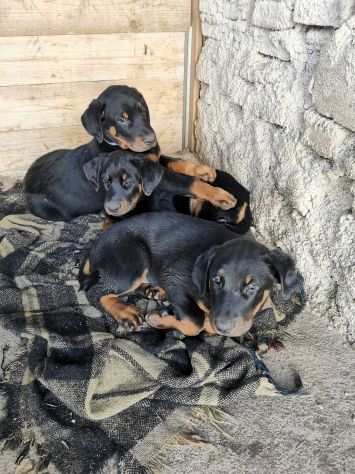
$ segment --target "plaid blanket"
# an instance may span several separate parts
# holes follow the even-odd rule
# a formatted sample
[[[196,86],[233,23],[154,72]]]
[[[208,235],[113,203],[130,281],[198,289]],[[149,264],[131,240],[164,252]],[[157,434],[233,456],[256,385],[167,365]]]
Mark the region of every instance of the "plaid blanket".
[[[9,450],[15,454],[16,472],[50,472],[73,473],[118,472],[131,473],[156,472],[163,462],[164,444],[179,442],[193,422],[195,406],[205,406],[206,424],[211,416],[215,419],[221,409],[230,404],[239,403],[258,392],[276,393],[266,369],[252,350],[230,338],[201,336],[187,339],[174,332],[157,331],[144,327],[138,332],[123,333],[117,323],[103,314],[97,303],[99,289],[93,290],[89,301],[85,293],[78,291],[77,272],[82,256],[100,231],[101,219],[97,216],[85,216],[68,223],[59,222],[49,223],[24,212],[21,186],[17,185],[11,190],[0,194],[0,337],[0,445],[3,454]],[[155,303],[140,298],[138,302],[147,313]],[[0,472],[13,472],[12,467],[0,465]]]

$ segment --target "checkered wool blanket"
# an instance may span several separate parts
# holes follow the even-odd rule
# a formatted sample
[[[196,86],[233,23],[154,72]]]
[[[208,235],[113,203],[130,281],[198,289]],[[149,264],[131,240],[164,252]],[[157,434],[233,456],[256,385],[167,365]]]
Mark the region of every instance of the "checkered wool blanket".
[[[49,223],[24,212],[21,186],[0,194],[0,373],[0,450],[12,450],[19,472],[95,473],[100,472],[142,473],[159,471],[164,445],[181,441],[192,422],[195,405],[205,407],[206,423],[228,404],[241,404],[262,389],[276,391],[267,377],[267,371],[252,351],[229,338],[200,336],[193,338],[184,338],[173,332],[156,331],[145,327],[139,332],[123,334],[111,319],[104,316],[96,303],[97,295],[89,302],[85,293],[79,291],[77,279],[78,267],[83,254],[100,231],[101,219],[97,216],[86,216],[67,223]],[[0,465],[0,472],[13,472],[12,467]],[[140,301],[148,309],[152,302]]]

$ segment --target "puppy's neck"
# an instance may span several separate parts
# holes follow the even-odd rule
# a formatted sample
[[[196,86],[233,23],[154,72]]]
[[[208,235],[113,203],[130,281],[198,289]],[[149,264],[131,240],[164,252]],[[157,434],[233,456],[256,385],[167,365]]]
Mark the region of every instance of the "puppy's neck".
[[[116,143],[110,140],[106,137],[104,137],[104,141],[100,144],[95,138],[95,142],[100,151],[103,152],[107,153],[115,151],[122,148]],[[159,159],[160,153],[160,148],[159,143],[152,148],[142,153],[147,155],[151,154],[158,157]]]
[[[105,152],[112,152],[118,149],[119,147],[116,143],[112,141],[112,142],[110,141],[106,138],[103,139],[105,140],[101,143],[98,143],[97,141],[98,148],[99,146],[100,151]]]

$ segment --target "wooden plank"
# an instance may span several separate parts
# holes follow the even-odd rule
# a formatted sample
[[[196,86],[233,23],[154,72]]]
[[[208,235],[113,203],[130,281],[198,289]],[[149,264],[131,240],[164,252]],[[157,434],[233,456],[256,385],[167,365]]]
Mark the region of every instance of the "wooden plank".
[[[71,148],[90,141],[90,137],[81,126],[77,126],[6,132],[0,132],[0,176],[18,177],[22,177],[32,162],[40,156],[52,150],[63,148]],[[181,149],[181,121],[171,120],[164,124],[159,123],[156,128],[162,149],[167,153],[175,153]]]
[[[126,34],[98,35],[23,37],[6,38],[0,37],[0,86],[84,81],[101,80],[129,81],[139,79],[164,79],[183,80],[185,33],[150,33],[148,34]]]
[[[190,0],[94,0],[0,0],[0,35],[5,36],[52,35],[67,34],[109,33],[171,31],[188,31],[190,24]]]
[[[5,87],[0,88],[1,102],[1,109],[7,112],[0,115],[0,131],[8,131],[58,127],[76,125],[80,125],[80,117],[91,101],[95,98],[107,87],[113,84],[110,80],[101,82],[50,84]],[[182,111],[183,97],[183,81],[168,81],[164,80],[150,81],[139,80],[128,84],[137,88],[143,95],[148,103],[152,119],[152,123],[163,124],[174,120],[180,124]]]
[[[196,67],[201,52],[203,39],[202,36],[201,21],[199,9],[199,0],[192,0],[192,15],[191,48],[191,67],[190,86],[188,132],[188,147],[190,151],[194,152],[196,148],[195,127],[197,116],[197,103],[200,93],[200,83],[197,78],[196,71]]]

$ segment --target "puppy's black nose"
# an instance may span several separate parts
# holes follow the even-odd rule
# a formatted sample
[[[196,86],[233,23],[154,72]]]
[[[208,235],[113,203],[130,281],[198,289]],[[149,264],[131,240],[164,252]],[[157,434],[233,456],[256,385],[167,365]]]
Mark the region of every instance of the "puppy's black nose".
[[[154,133],[150,133],[152,134],[145,135],[143,140],[145,144],[153,146],[156,142],[156,137]]]
[[[220,332],[224,334],[227,334],[232,331],[235,321],[227,319],[217,319],[215,322],[216,329]]]
[[[111,214],[112,215],[116,214],[119,210],[120,209],[120,205],[118,205],[114,207],[106,206],[105,205],[105,210],[107,214]]]

